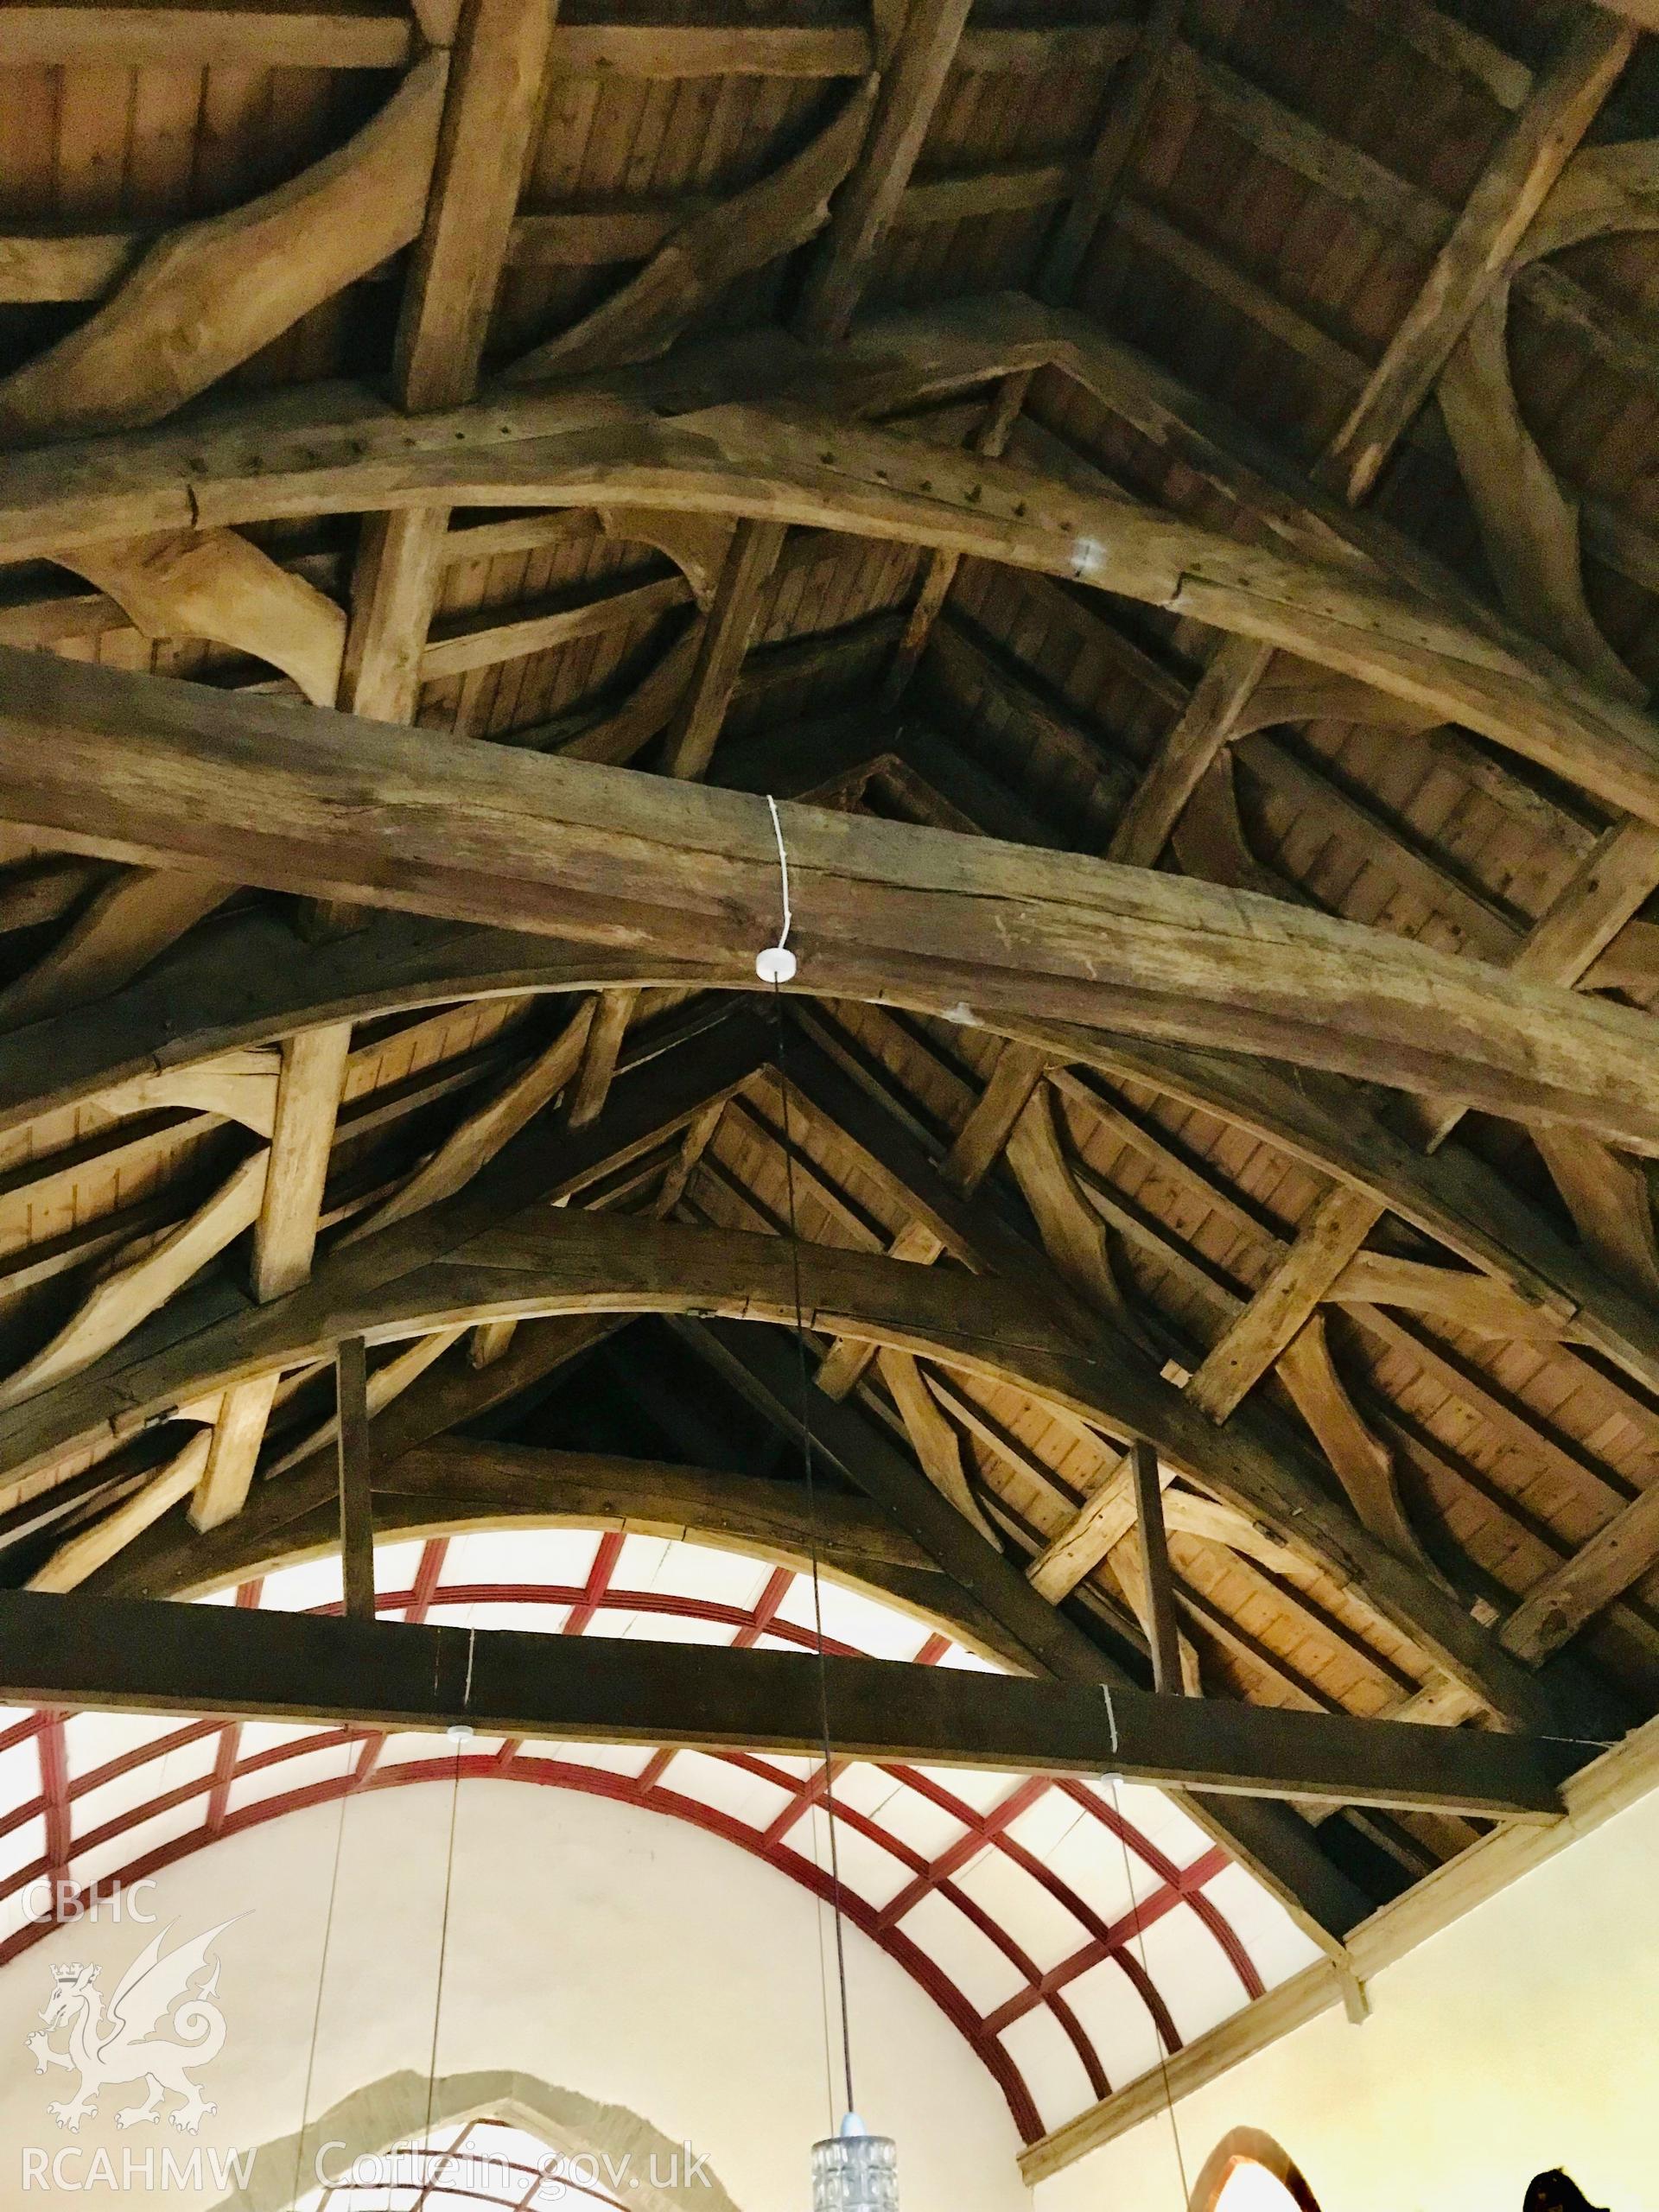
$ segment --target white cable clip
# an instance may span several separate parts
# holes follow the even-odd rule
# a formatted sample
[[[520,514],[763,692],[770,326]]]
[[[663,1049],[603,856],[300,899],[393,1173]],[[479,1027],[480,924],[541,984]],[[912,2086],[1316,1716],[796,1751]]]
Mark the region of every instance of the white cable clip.
[[[791,922],[787,859],[776,800],[769,794],[767,798],[779,855],[782,891],[782,928],[777,943],[762,950],[755,957],[755,971],[760,981],[777,987],[791,982],[797,973],[798,961],[787,944]]]
[[[470,1708],[476,1646],[477,1631],[474,1625],[467,1628],[467,1660],[461,1703],[463,1714]],[[467,1719],[457,1717],[445,1730],[450,1740],[458,1745],[470,1740],[476,1733],[473,1725]]]

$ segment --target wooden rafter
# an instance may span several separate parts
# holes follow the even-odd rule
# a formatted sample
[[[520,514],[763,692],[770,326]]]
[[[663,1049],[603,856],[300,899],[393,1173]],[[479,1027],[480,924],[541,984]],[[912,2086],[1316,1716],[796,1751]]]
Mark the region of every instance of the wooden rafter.
[[[1380,121],[1357,144],[1278,98],[1273,39],[1162,0],[1100,25],[968,26],[964,0],[878,0],[868,22],[574,22],[522,0],[417,0],[413,15],[170,6],[88,11],[17,1],[30,69],[311,70],[302,172],[276,191],[232,128],[178,197],[139,99],[118,203],[67,162],[49,221],[0,235],[0,302],[68,334],[5,383],[0,523],[20,570],[1,607],[0,858],[1,1269],[0,1544],[37,1590],[170,1594],[343,1548],[354,1611],[372,1607],[369,1533],[678,1523],[798,1562],[801,1505],[774,1443],[767,1484],[476,1440],[556,1432],[592,1383],[645,1438],[710,1462],[799,1416],[787,1325],[785,1173],[804,1201],[827,1566],[1039,1679],[1198,1691],[1442,1725],[1613,1732],[1659,1647],[1638,1584],[1659,1554],[1640,1453],[1659,1433],[1659,1249],[1652,1217],[1659,728],[1641,699],[1659,542],[1617,504],[1602,433],[1538,419],[1536,338],[1638,402],[1659,389],[1659,346],[1560,250],[1659,216],[1659,158],[1624,88],[1575,154],[1631,42],[1628,9],[1574,8],[1536,71],[1425,0],[1320,0],[1418,81],[1455,86],[1467,143],[1421,166]],[[1211,1806],[1180,1802],[1326,1945],[1471,1831],[1426,1803]],[[1220,146],[1262,152],[1313,227],[1353,218],[1328,264],[1279,252],[1249,210],[1191,196]],[[780,801],[801,971],[774,1028],[734,1004],[779,911],[767,793]],[[1429,272],[1417,303],[1359,264],[1374,233]],[[1460,464],[1486,564],[1423,495]],[[1043,143],[988,138],[1028,74]],[[1116,335],[1120,305],[1157,355],[1179,343],[1199,391]],[[338,1420],[326,1370],[344,1344],[356,1382]],[[687,1343],[721,1386],[683,1390]]]
[[[822,254],[809,276],[798,319],[804,335],[820,340],[844,337],[886,232],[894,219],[919,153],[965,25],[970,0],[909,0],[894,52],[886,59],[880,86],[862,152],[834,203]]]
[[[1500,279],[1506,261],[1612,87],[1635,41],[1630,30],[1588,16],[1573,26],[1555,66],[1534,91],[1480,178],[1421,293],[1336,436],[1322,454],[1317,474],[1354,505],[1367,495],[1485,297]],[[1199,779],[1233,735],[1253,694],[1268,674],[1274,655],[1257,640],[1240,637],[1224,643],[1147,771],[1114,837],[1113,856],[1148,865],[1155,861]]]
[[[1628,25],[1586,11],[1572,21],[1554,63],[1541,74],[1514,124],[1485,168],[1423,288],[1332,448],[1328,461],[1353,500],[1363,496],[1438,374],[1617,81],[1635,45],[1635,33]]]

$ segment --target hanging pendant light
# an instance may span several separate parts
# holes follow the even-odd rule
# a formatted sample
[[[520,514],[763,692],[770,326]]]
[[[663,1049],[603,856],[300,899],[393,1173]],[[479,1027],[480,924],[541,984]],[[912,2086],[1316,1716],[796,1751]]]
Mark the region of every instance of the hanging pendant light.
[[[837,2135],[815,2143],[812,2151],[813,2212],[898,2212],[896,2146],[893,2138],[870,2134],[857,2113],[849,2112],[842,2118]]]
[[[795,1332],[799,1367],[800,1418],[816,1648],[823,1726],[823,1797],[830,1853],[830,1892],[837,1971],[846,2110],[836,2135],[813,2144],[811,2155],[812,2212],[899,2212],[895,2141],[870,2133],[853,2107],[852,2054],[834,1784],[835,1765],[830,1722],[820,1572],[820,1550],[807,1368],[805,1310],[800,1280],[800,1242],[796,1201],[791,1101],[780,988],[794,979],[798,963],[787,942],[792,924],[788,861],[776,799],[767,796],[779,868],[781,919],[779,940],[755,956],[756,977],[772,989],[783,1116],[788,1234],[792,1264]]]

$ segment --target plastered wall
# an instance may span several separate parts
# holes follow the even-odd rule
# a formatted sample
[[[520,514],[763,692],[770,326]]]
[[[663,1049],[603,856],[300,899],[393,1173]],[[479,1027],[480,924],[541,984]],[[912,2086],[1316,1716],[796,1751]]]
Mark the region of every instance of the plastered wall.
[[[1368,1986],[1372,2016],[1357,2026],[1332,2010],[1181,2101],[1175,2113],[1189,2180],[1227,2129],[1249,2124],[1274,2134],[1301,2167],[1326,2212],[1519,2212],[1525,2183],[1537,2170],[1565,2165],[1596,2203],[1630,2212],[1659,2207],[1659,1792],[1535,1870],[1378,1975]],[[1182,2212],[1185,2199],[1167,2117],[1156,2117],[1038,2187],[1036,2212]]]
[[[511,2070],[639,2114],[671,2143],[691,2142],[741,2212],[779,2212],[807,2205],[809,2145],[828,2120],[817,1904],[802,1888],[711,1835],[621,1804],[518,1785],[469,1781],[461,1789],[438,2056],[440,2075]],[[216,1845],[164,1874],[143,1904],[184,1937],[230,1920],[218,1945],[226,2042],[200,2081],[217,2107],[198,2139],[210,2149],[294,2142],[305,2088],[340,1811],[327,1804]],[[437,1783],[348,1801],[308,2109],[319,2115],[372,2083],[429,2066],[452,1790]],[[905,2212],[1014,2212],[1029,2202],[1015,2164],[1018,2139],[999,2092],[938,2009],[888,1959],[849,1932],[859,2099],[869,2120],[899,2139]],[[59,1964],[97,1961],[106,1995],[153,1930],[110,1923],[62,1929],[0,1971],[0,2203],[115,2202],[214,2206],[226,2198],[205,2168],[201,2189],[88,2189],[95,2152],[189,2151],[191,2139],[154,2126],[118,2132],[113,2115],[144,2091],[113,2086],[76,2136],[58,2130],[46,2107],[73,2084],[61,2071],[41,2080],[24,2046]],[[285,2205],[268,2160],[245,2202]],[[79,2153],[26,2182],[25,2154]]]

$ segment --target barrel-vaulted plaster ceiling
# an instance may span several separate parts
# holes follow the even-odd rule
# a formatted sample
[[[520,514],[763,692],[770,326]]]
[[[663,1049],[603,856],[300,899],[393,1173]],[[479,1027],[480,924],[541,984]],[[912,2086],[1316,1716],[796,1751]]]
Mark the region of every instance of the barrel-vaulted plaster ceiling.
[[[836,1760],[832,1772],[842,1901],[850,1922],[914,1978],[976,2052],[1027,2139],[1060,2123],[1319,1955],[1282,1907],[1160,1792],[1138,1785]],[[431,1736],[117,1715],[16,1713],[0,1716],[0,1962],[18,1956],[54,1929],[53,1885],[107,1893],[265,1821],[359,1792],[452,1780],[457,1757]],[[378,1605],[383,1618],[804,1652],[818,1649],[810,1572],[664,1537],[564,1528],[479,1533],[381,1546],[377,1557]],[[700,1826],[823,1897],[831,1894],[823,1763],[795,1758],[478,1738],[459,1751],[460,1774],[598,1795]],[[933,1667],[989,1664],[952,1637],[842,1581],[820,1582],[825,1649]],[[220,1591],[215,1602],[282,1610],[339,1610],[340,1564],[322,1556]]]

